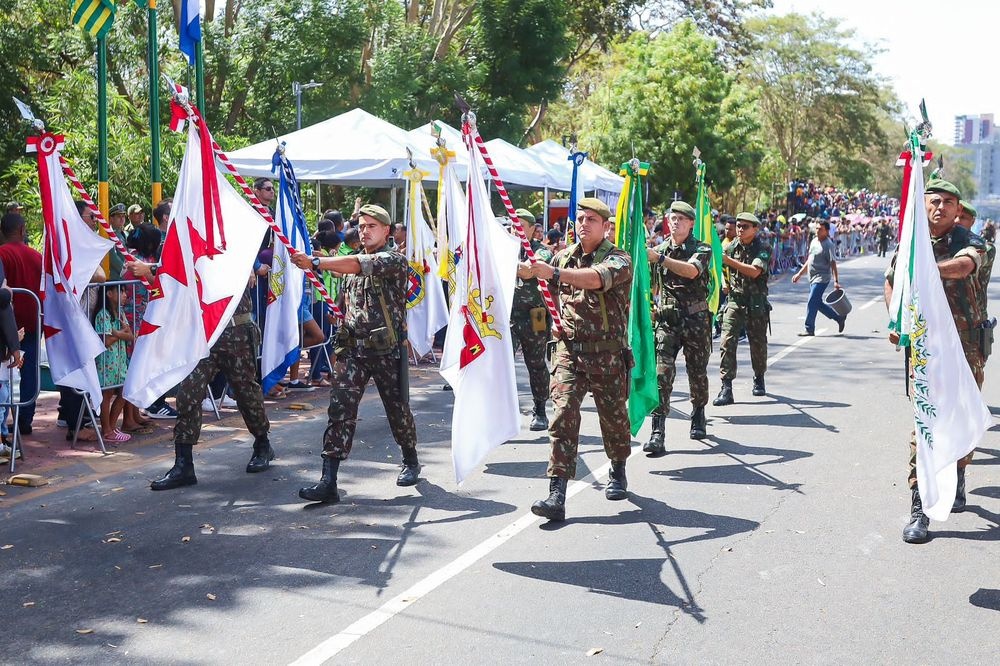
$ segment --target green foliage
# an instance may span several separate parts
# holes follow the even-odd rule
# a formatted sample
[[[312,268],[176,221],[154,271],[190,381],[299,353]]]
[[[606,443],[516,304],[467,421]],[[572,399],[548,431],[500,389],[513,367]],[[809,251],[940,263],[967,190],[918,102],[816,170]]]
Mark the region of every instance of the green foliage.
[[[653,164],[649,179],[654,199],[661,203],[671,200],[675,191],[688,200],[693,200],[695,189],[692,150],[697,146],[709,168],[710,186],[717,190],[731,187],[735,180],[734,171],[739,168],[750,168],[759,156],[759,143],[755,138],[757,127],[752,98],[745,88],[736,86],[716,53],[715,43],[697,30],[692,22],[683,22],[669,33],[651,37],[644,33],[637,33],[615,47],[602,65],[580,127],[580,144],[592,150],[595,159],[614,169],[635,152],[636,156]]]

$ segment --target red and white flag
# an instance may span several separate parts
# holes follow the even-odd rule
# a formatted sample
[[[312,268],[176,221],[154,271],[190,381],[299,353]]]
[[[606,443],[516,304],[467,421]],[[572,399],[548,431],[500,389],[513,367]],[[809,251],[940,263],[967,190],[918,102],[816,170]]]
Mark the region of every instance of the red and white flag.
[[[452,453],[456,480],[459,484],[477,467],[489,451],[517,435],[520,430],[520,418],[509,321],[513,301],[520,244],[496,220],[491,210],[488,191],[480,178],[470,176],[467,189],[468,211],[465,243],[457,269],[456,292],[453,298],[440,373],[454,389],[454,407],[452,421]],[[470,174],[479,173],[479,154],[472,143],[469,147]]]
[[[63,146],[63,136],[45,133],[40,136],[29,138],[27,152],[37,153],[40,191],[44,224],[43,241],[43,271],[40,289],[43,305],[46,346],[53,382],[58,385],[86,391],[93,407],[97,408],[101,402],[101,388],[95,364],[96,357],[106,348],[80,303],[86,288],[102,259],[113,245],[111,241],[101,237],[84,223],[78,212],[59,163],[59,153]]]
[[[247,285],[267,223],[228,183],[218,169],[212,149],[212,140],[204,121],[199,119],[189,125],[187,146],[180,173],[160,262],[143,321],[139,329],[124,388],[125,398],[134,404],[146,407],[182,381],[207,354],[230,321]]]

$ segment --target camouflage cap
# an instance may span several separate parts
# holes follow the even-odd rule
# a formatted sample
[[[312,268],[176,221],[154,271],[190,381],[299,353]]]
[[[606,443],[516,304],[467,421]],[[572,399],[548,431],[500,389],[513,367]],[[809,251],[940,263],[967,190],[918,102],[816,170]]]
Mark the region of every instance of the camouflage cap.
[[[24,209],[24,206],[20,203],[16,201],[12,201],[7,203],[6,208],[6,212],[13,212]]]
[[[760,226],[760,220],[756,216],[751,213],[747,212],[742,212],[737,215],[736,218],[737,221],[743,221],[751,223],[755,226]]]
[[[968,202],[964,200],[960,200],[960,205],[970,216],[974,218],[978,217],[978,213],[976,208]]]
[[[577,208],[593,211],[599,215],[605,220],[611,219],[612,212],[608,205],[596,197],[587,197],[578,201]]]
[[[143,212],[142,207],[138,204],[133,204],[128,207],[127,212],[128,215],[131,215],[135,213],[139,213]]]
[[[119,203],[112,206],[109,210],[109,216],[118,215],[126,215],[126,207],[124,203]]]
[[[536,219],[533,213],[528,210],[523,208],[518,208],[515,212],[517,216],[522,223],[527,223],[533,225],[536,223]]]
[[[669,211],[685,216],[694,221],[696,215],[694,208],[688,204],[682,201],[675,201],[670,205]]]
[[[392,224],[389,213],[382,207],[375,204],[366,204],[359,209],[360,216],[361,215],[372,217],[382,224],[388,226]]]
[[[925,187],[925,194],[929,194],[933,192],[940,192],[950,194],[961,200],[961,195],[960,191],[955,185],[948,181],[941,179],[933,179],[928,181]]]

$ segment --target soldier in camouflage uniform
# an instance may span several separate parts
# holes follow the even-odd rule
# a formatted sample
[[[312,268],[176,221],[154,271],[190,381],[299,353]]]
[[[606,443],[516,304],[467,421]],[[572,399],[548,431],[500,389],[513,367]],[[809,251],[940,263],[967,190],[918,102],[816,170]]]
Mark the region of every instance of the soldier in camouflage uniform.
[[[983,321],[993,323],[988,313],[988,289],[996,253],[996,245],[980,236],[983,240],[985,250],[982,256],[982,261],[976,275],[979,284],[977,306]],[[960,202],[961,210],[956,223],[970,232],[975,223],[978,213],[974,206],[963,200]],[[988,335],[990,344],[984,348],[984,363],[988,359],[992,344],[992,332]]]
[[[256,354],[260,347],[260,335],[252,316],[252,303],[249,286],[244,292],[231,320],[211,349],[209,353],[179,385],[176,398],[178,417],[174,430],[175,464],[162,478],[151,483],[151,490],[165,490],[196,484],[192,448],[199,440],[202,422],[202,405],[209,382],[220,372],[224,374],[235,396],[239,410],[250,433],[254,436],[253,453],[246,467],[248,474],[266,471],[275,455],[268,438],[270,424],[264,407],[261,387],[256,378]]]
[[[766,392],[764,378],[767,366],[767,330],[769,323],[768,282],[771,248],[756,236],[760,221],[753,214],[744,212],[737,216],[738,241],[731,242],[723,252],[723,263],[729,270],[728,301],[723,315],[720,368],[722,387],[713,403],[716,407],[734,403],[732,384],[737,369],[736,356],[738,337],[741,329],[745,326],[749,343],[752,367],[754,372],[752,395],[763,396]]]
[[[549,394],[549,375],[545,360],[545,349],[550,329],[550,317],[538,287],[538,280],[533,278],[519,279],[514,294],[511,321],[512,338],[515,349],[520,346],[529,375],[529,380],[534,406],[533,418],[529,427],[531,431],[547,430],[549,425],[545,409]],[[523,226],[538,261],[547,262],[553,257],[551,251],[533,237],[536,221],[534,215],[526,209],[518,209],[516,213]],[[521,249],[521,261],[526,261],[526,252]]]
[[[676,373],[676,359],[681,347],[684,352],[692,406],[690,436],[693,440],[706,437],[705,406],[709,399],[707,367],[712,347],[712,316],[707,303],[709,274],[712,249],[691,234],[696,211],[683,201],[674,201],[667,216],[670,234],[664,243],[647,251],[655,279],[660,285],[658,302],[654,306],[657,373],[660,403],[652,413],[652,433],[642,451],[653,454],[664,454],[665,420],[670,408],[670,398]]]
[[[387,245],[392,228],[390,215],[380,206],[369,204],[361,207],[359,229],[364,250],[361,254],[330,257],[311,257],[300,252],[291,259],[298,267],[333,271],[346,275],[342,286],[345,318],[336,338],[336,362],[330,378],[332,382],[327,427],[323,436],[323,464],[321,481],[317,484],[300,489],[299,496],[309,502],[338,502],[337,479],[340,463],[349,456],[355,432],[358,406],[369,380],[373,379],[381,397],[394,439],[401,449],[403,464],[396,483],[402,487],[417,484],[420,468],[417,455],[415,424],[408,402],[407,359],[403,342],[407,339],[405,309],[408,275],[408,266],[404,256]]]
[[[611,209],[597,198],[584,198],[578,204],[584,217],[576,225],[578,241],[556,254],[551,263],[521,264],[517,273],[521,279],[540,278],[547,280],[558,297],[563,330],[561,337],[554,341],[550,390],[555,412],[550,428],[549,497],[532,505],[532,512],[550,520],[563,520],[565,516],[565,497],[568,480],[575,477],[580,423],[580,405],[587,392],[593,395],[598,414],[605,450],[612,466],[605,494],[608,499],[621,500],[627,498],[626,460],[632,450],[627,407],[631,353],[627,346],[627,327],[629,314],[632,267],[629,255],[604,238],[610,227]]]
[[[930,225],[931,243],[949,305],[968,364],[980,388],[984,379],[985,349],[992,340],[992,330],[984,326],[986,319],[978,276],[985,254],[985,248],[982,240],[957,223],[961,211],[960,192],[951,182],[935,179],[928,182],[925,188],[925,202]],[[917,484],[916,465],[917,444],[915,432],[911,432],[908,483],[911,493],[911,519],[902,534],[905,543],[925,543],[929,538],[929,520],[923,512]],[[971,453],[958,462],[958,483],[952,512],[959,512],[965,510],[966,500],[965,469],[972,457]],[[885,275],[885,299],[887,305],[891,303],[896,259],[898,255],[898,246]],[[892,333],[889,340],[895,344],[899,341],[898,334]]]

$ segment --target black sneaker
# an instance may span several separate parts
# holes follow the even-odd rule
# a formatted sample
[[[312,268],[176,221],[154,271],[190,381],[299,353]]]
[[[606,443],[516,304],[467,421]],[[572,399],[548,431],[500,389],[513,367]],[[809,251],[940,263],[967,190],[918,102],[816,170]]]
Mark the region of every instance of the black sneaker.
[[[170,419],[174,419],[178,417],[178,412],[174,409],[165,404],[152,407],[148,410],[146,415],[150,418],[163,420]]]
[[[846,316],[841,318],[838,321],[838,333],[843,333],[846,323]]]

